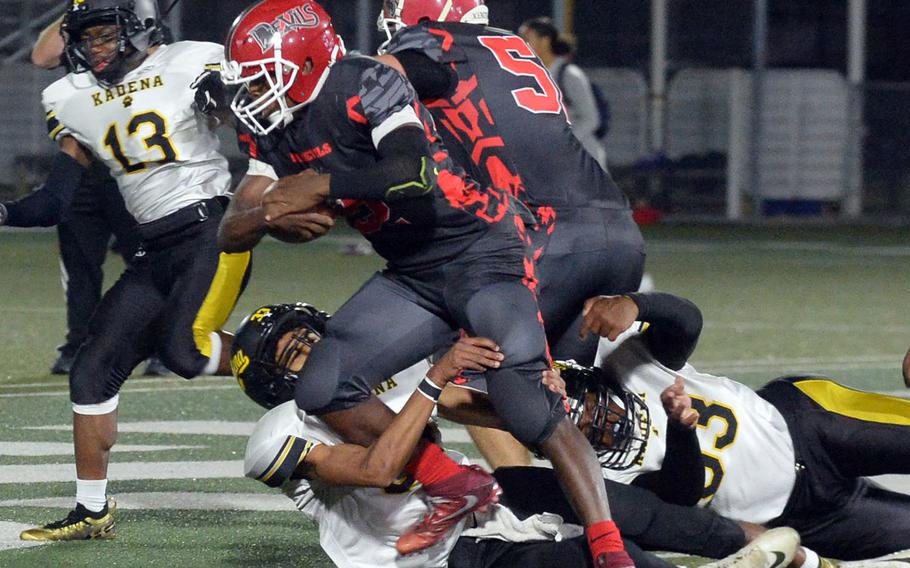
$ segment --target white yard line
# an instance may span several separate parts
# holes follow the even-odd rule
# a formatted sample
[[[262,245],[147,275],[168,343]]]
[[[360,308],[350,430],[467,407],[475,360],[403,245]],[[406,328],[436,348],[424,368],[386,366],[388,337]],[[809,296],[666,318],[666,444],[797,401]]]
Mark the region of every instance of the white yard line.
[[[292,500],[280,493],[265,494],[261,493],[215,493],[193,492],[138,492],[136,493],[115,493],[111,495],[116,501],[118,510],[215,510],[238,511],[292,511],[296,510]],[[0,501],[0,507],[27,507],[72,508],[73,496]]]
[[[696,253],[715,252],[719,251],[740,252],[751,250],[762,250],[782,252],[823,252],[853,256],[868,256],[899,257],[910,256],[910,246],[902,245],[849,245],[838,243],[815,241],[793,241],[749,240],[730,242],[658,240],[652,240],[647,243],[647,250],[655,252]]]
[[[20,442],[0,441],[0,456],[26,456],[30,457],[41,456],[53,456],[58,455],[69,456],[73,454],[73,444],[69,442],[65,443],[51,442]],[[195,449],[206,447],[195,445],[125,445],[114,445],[113,451],[118,453],[127,452],[149,452],[175,450]]]
[[[48,544],[47,542],[39,542],[33,541],[29,542],[20,540],[19,537],[20,532],[33,527],[30,525],[10,522],[0,521],[0,551],[12,549],[26,548]],[[72,506],[71,502],[68,506]]]
[[[126,480],[243,478],[243,462],[239,460],[228,461],[166,462],[128,462],[122,463],[112,462],[109,467],[108,478],[113,481]],[[60,463],[56,464],[26,465],[0,465],[0,484],[10,484],[52,482],[71,482],[76,478],[75,465],[71,463]]]
[[[252,422],[226,421],[142,421],[140,422],[122,422],[118,424],[118,432],[161,434],[186,434],[209,435],[238,436],[250,436],[256,423]],[[27,427],[23,429],[32,430],[69,431],[73,428],[68,424],[60,424],[31,427]]]
[[[125,387],[122,392],[143,393],[188,390],[206,391],[213,390],[237,390],[238,388],[235,384],[225,385],[191,386],[187,385],[183,386],[166,386],[150,388],[135,388]],[[69,396],[69,390],[63,391],[45,391],[18,393],[4,393],[0,394],[0,398],[18,398],[41,397]]]
[[[205,375],[189,380],[176,377],[142,377],[130,378],[126,384],[128,386],[133,386],[146,383],[152,384],[173,385],[184,385],[188,383],[197,384],[214,382],[234,384],[235,380],[231,377]],[[67,378],[62,378],[55,382],[38,382],[30,383],[0,384],[0,389],[37,388],[41,388],[62,387],[67,385]]]

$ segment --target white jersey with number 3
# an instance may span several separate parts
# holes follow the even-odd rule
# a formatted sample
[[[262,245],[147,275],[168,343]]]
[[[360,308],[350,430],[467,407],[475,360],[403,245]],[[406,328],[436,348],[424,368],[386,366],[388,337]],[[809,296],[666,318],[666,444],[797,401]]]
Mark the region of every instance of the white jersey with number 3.
[[[629,390],[644,397],[653,423],[642,465],[623,471],[603,470],[605,477],[625,483],[631,482],[640,473],[660,470],[666,451],[667,417],[660,400],[660,394],[680,376],[684,379],[686,389],[700,415],[697,432],[705,466],[705,492],[700,504],[732,519],[762,523],[779,516],[784,510],[795,482],[795,457],[792,439],[784,419],[778,410],[747,386],[727,378],[701,373],[687,363],[680,371],[672,371],[654,359],[641,337],[629,337],[599,363],[614,376],[622,377],[623,385]]]
[[[194,105],[194,81],[208,69],[216,69],[223,56],[223,46],[202,42],[180,42],[159,47],[117,85],[109,87],[99,84],[91,73],[70,73],[44,90],[43,99],[51,138],[57,140],[64,136],[72,136],[107,165],[117,181],[128,211],[141,223],[153,221],[200,200],[228,193],[231,184],[227,162],[219,152],[219,142],[210,119],[197,112]]]

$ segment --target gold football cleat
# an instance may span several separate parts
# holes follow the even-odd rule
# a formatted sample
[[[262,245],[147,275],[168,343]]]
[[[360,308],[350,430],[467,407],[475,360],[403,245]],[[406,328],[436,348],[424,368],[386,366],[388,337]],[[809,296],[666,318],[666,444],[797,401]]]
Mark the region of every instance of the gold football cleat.
[[[93,514],[80,504],[63,519],[46,525],[25,530],[20,535],[20,539],[26,541],[61,541],[115,538],[116,534],[114,515],[116,504],[113,499],[108,498],[106,510],[99,513]]]

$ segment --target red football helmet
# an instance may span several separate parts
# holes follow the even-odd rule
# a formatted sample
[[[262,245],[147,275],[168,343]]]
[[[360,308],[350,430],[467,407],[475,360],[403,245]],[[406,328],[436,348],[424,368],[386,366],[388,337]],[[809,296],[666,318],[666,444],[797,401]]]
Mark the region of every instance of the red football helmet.
[[[459,22],[485,25],[489,24],[488,9],[484,4],[484,0],[383,0],[383,6],[378,22],[380,31],[384,31],[390,39],[395,32],[402,27],[415,25],[424,20],[443,22]]]
[[[319,93],[328,75],[331,65],[345,53],[343,41],[335,32],[329,16],[320,5],[311,0],[260,0],[239,15],[232,26],[225,43],[226,57],[221,70],[223,81],[229,85],[241,85],[231,104],[232,110],[243,123],[258,134],[266,134],[281,126],[286,126],[293,118],[293,112],[312,101]]]

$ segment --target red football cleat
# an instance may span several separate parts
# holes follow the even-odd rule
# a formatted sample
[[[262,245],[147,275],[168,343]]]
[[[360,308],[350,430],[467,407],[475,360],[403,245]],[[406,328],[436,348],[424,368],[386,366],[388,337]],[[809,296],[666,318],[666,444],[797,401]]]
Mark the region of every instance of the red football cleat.
[[[398,539],[396,548],[400,555],[410,554],[429,548],[441,540],[451,528],[467,515],[477,511],[484,511],[491,505],[497,503],[502,492],[498,484],[492,476],[477,465],[465,466],[462,471],[445,480],[424,487],[424,491],[428,494],[432,508],[420,522]]]

